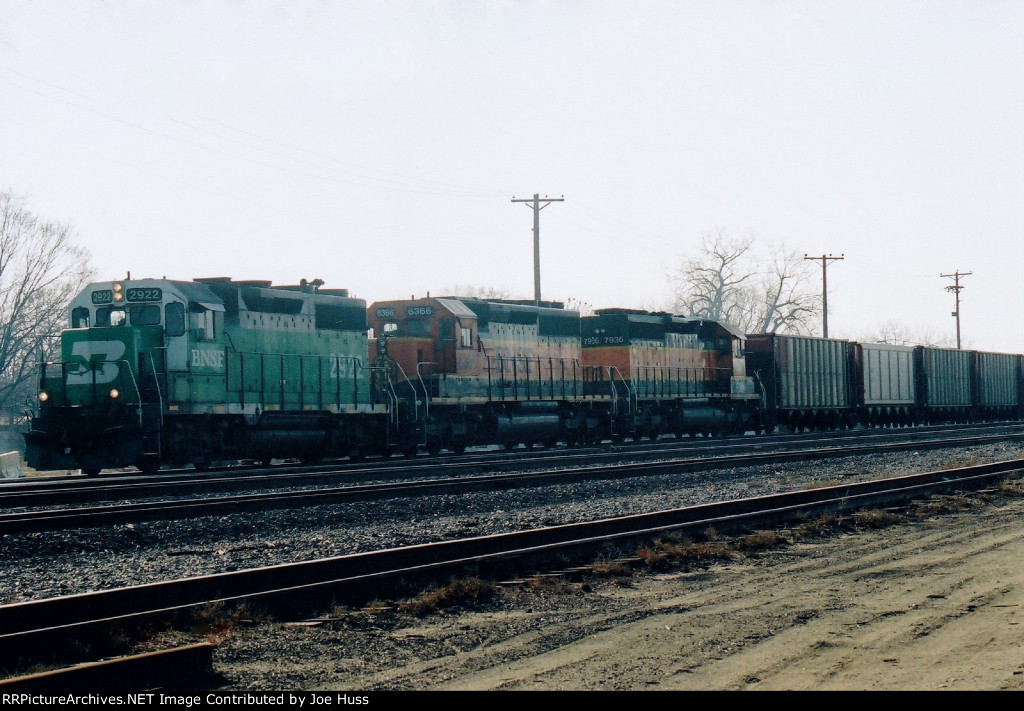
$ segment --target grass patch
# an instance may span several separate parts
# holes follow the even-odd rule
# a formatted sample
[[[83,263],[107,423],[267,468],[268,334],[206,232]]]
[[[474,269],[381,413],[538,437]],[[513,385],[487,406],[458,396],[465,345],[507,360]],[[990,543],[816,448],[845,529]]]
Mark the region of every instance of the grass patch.
[[[977,498],[964,493],[956,493],[945,495],[935,495],[930,499],[919,504],[915,508],[915,514],[925,517],[929,516],[960,512],[972,507],[978,502]]]
[[[597,561],[591,565],[589,572],[594,575],[602,577],[612,577],[632,574],[632,567],[628,562],[621,560],[613,560],[603,559]]]
[[[901,521],[901,517],[891,512],[883,510],[861,510],[853,513],[850,517],[850,521],[853,526],[859,528],[864,528],[879,529],[887,527]]]
[[[192,632],[204,637],[210,642],[219,643],[229,637],[237,629],[242,626],[250,626],[258,622],[269,622],[269,617],[256,615],[245,603],[236,604],[212,603],[203,606],[195,613],[192,625]]]
[[[794,535],[801,538],[820,537],[826,536],[835,533],[840,527],[840,517],[833,513],[826,513],[812,519],[801,522],[794,530]]]
[[[734,544],[735,549],[744,552],[754,552],[788,545],[789,541],[785,536],[776,531],[761,530],[741,537],[736,540]]]
[[[996,488],[1002,494],[1010,496],[1024,496],[1024,478],[1018,475],[1014,475],[1005,478],[999,482]]]
[[[728,542],[718,541],[702,541],[696,542],[685,539],[676,540],[666,537],[640,550],[637,554],[641,562],[650,570],[669,570],[685,564],[698,563],[707,563],[731,559],[733,554],[731,547]]]
[[[418,616],[422,616],[443,609],[488,598],[494,593],[496,587],[493,582],[474,577],[454,580],[445,586],[428,589],[416,597],[398,604],[399,612]]]

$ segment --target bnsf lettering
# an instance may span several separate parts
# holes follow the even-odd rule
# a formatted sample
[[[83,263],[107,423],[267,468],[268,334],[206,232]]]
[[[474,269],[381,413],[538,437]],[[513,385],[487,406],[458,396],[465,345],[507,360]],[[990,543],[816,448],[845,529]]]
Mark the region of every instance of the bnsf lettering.
[[[432,315],[433,310],[431,306],[414,306],[406,308],[406,316],[428,316]]]
[[[225,355],[223,351],[196,349],[192,349],[191,354],[191,363],[192,367],[197,367],[219,369],[224,369],[225,359]]]

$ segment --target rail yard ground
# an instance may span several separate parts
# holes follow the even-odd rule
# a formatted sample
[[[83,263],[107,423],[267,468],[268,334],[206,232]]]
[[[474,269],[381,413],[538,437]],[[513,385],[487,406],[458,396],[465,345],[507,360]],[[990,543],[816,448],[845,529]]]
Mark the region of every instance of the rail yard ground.
[[[236,688],[430,689],[463,690],[526,689],[640,690],[797,689],[1024,689],[1024,485],[1018,480],[998,492],[938,497],[896,513],[868,514],[816,531],[816,523],[783,532],[786,541],[759,552],[728,551],[716,560],[651,570],[639,563],[636,575],[613,561],[595,567],[600,573],[582,578],[544,577],[501,588],[467,604],[418,617],[396,609],[340,610],[304,623],[223,629],[215,663],[229,685]],[[720,543],[711,540],[702,547],[713,551]]]
[[[839,521],[813,519],[784,530],[731,539],[709,532],[691,545],[675,541],[603,560],[574,574],[541,576],[505,586],[470,580],[411,601],[383,601],[362,609],[329,608],[306,620],[269,621],[257,610],[210,610],[205,622],[188,632],[159,633],[128,652],[210,640],[220,644],[213,659],[224,689],[300,689],[1024,689],[1024,640],[1020,635],[1024,592],[1024,481],[1018,479],[990,491],[953,493],[894,510],[857,513]],[[780,488],[800,488],[1024,457],[1024,441],[770,465],[676,477],[639,477],[582,485],[519,489],[355,507],[316,507],[90,529],[0,536],[3,565],[0,600],[10,602],[343,553],[352,545],[386,547],[573,520],[767,493]]]

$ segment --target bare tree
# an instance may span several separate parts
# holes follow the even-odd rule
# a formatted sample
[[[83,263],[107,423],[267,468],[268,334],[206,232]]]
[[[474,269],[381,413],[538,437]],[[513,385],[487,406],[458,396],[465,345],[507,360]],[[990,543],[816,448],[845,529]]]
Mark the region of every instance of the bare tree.
[[[487,287],[479,285],[455,285],[454,287],[446,288],[440,293],[448,295],[467,297],[473,297],[481,299],[514,299],[527,298],[516,295],[511,290],[498,287]]]
[[[67,304],[92,276],[88,252],[75,243],[72,228],[66,224],[42,221],[27,209],[25,199],[9,190],[0,191],[0,413],[9,418],[19,416],[34,396],[33,381],[39,356],[47,346],[44,338],[59,331],[64,323]],[[45,352],[48,358],[55,353]]]
[[[677,312],[727,322],[748,333],[777,332],[810,333],[820,309],[820,294],[816,294],[812,271],[800,255],[782,245],[769,245],[763,253],[757,253],[753,236],[733,237],[723,227],[703,233],[700,254],[685,260],[669,278],[675,283],[676,299],[674,308]]]
[[[879,324],[872,330],[862,334],[855,339],[861,342],[884,343],[902,345],[921,345],[943,347],[955,347],[955,338],[948,334],[944,335],[936,334],[931,327],[913,328],[898,320],[889,320]]]

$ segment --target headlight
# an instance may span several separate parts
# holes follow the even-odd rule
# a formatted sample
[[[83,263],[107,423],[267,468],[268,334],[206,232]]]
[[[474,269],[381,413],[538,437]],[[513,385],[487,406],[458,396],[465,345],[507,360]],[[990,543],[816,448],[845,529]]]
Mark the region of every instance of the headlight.
[[[38,394],[38,398],[40,402],[45,402],[48,400],[49,396],[47,392],[46,391],[42,391]]]
[[[119,390],[115,389],[111,389],[110,394],[110,398],[114,399],[118,398],[120,394]]]
[[[113,286],[113,300],[117,302],[122,301],[124,297],[123,290],[123,285],[120,283],[114,283]]]

